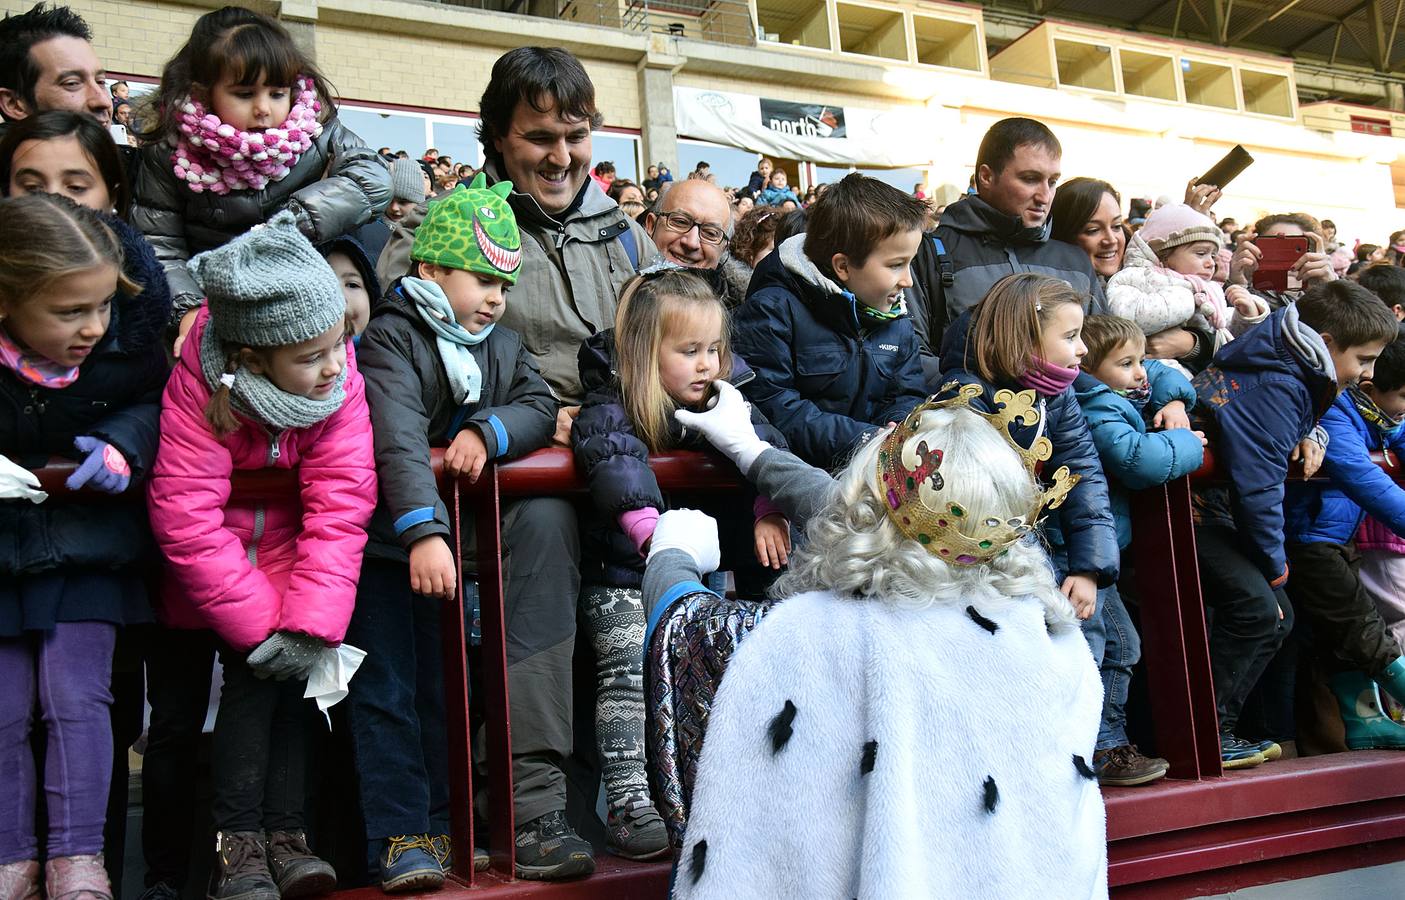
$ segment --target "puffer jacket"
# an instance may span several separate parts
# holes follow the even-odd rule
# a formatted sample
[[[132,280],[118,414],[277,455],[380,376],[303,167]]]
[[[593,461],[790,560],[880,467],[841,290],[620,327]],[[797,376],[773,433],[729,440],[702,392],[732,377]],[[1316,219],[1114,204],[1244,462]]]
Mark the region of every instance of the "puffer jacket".
[[[1010,434],[1021,447],[1029,448],[1040,434],[1048,437],[1052,445],[1052,456],[1042,464],[1042,474],[1051,475],[1063,465],[1081,478],[1058,508],[1049,512],[1044,522],[1058,527],[1068,556],[1067,572],[1090,574],[1101,588],[1116,583],[1120,561],[1117,533],[1110,505],[1107,483],[1092,434],[1080,409],[1072,386],[1059,394],[1039,398],[1040,422],[1036,425],[1013,424]],[[970,366],[974,366],[967,353],[971,315],[969,311],[957,318],[948,329],[942,346],[941,367],[944,383],[979,384],[985,391],[972,405],[987,413],[998,411],[993,397],[999,389],[1027,390],[1017,383],[987,383]]]
[[[1405,538],[1397,534],[1371,516],[1367,516],[1357,533],[1355,543],[1358,550],[1362,551],[1383,552],[1405,556]]]
[[[360,365],[366,381],[382,497],[371,523],[368,556],[407,561],[409,547],[424,536],[450,534],[450,519],[430,465],[430,446],[445,446],[462,428],[471,425],[481,434],[490,460],[513,459],[548,445],[554,432],[557,404],[517,334],[497,324],[488,339],[468,348],[483,374],[480,400],[475,406],[455,404],[434,335],[405,297],[397,281],[375,310],[358,346]]]
[[[143,289],[134,296],[120,291],[114,299],[108,331],[80,367],[77,380],[65,389],[45,388],[20,379],[10,368],[0,366],[0,453],[26,468],[41,468],[51,456],[78,459],[73,438],[91,434],[120,450],[132,469],[132,481],[124,495],[99,503],[69,503],[54,495],[39,506],[22,500],[0,501],[0,573],[14,577],[65,568],[113,569],[139,562],[153,550],[141,489],[156,454],[160,393],[169,371],[161,338],[170,310],[170,297],[160,265],[146,239],[125,223],[113,217],[103,217],[122,242],[125,274]]]
[[[1347,393],[1341,393],[1320,420],[1330,437],[1322,467],[1328,483],[1292,481],[1287,485],[1284,503],[1285,537],[1291,543],[1325,543],[1344,544],[1352,540],[1367,513],[1375,527],[1392,536],[1405,533],[1405,491],[1370,459],[1369,453],[1386,447],[1398,453],[1405,452],[1405,429],[1398,428],[1388,436],[1366,422]]]
[[[940,356],[944,332],[961,314],[977,304],[997,281],[1010,274],[1030,272],[1058,277],[1089,298],[1084,310],[1094,313],[1107,312],[1103,290],[1086,253],[1078,247],[1050,239],[1051,221],[1038,228],[1027,228],[1019,217],[1005,214],[971,193],[945,208],[939,226],[923,241],[932,245],[919,253],[931,259],[937,255],[934,240],[940,243],[951,269],[952,285],[946,286],[940,277],[932,277],[941,267],[924,264],[914,265],[915,288],[909,295],[924,297],[925,302],[912,304],[910,311],[925,357]]]
[[[1203,444],[1191,430],[1179,429],[1149,432],[1144,415],[1129,401],[1089,374],[1079,374],[1073,386],[1078,403],[1091,432],[1107,480],[1120,549],[1130,546],[1132,533],[1129,492],[1167,483],[1197,470],[1203,462]],[[1153,413],[1171,401],[1182,401],[1188,410],[1194,407],[1196,396],[1190,382],[1176,370],[1154,360],[1147,360],[1145,366],[1152,393],[1146,411]],[[1062,545],[1062,535],[1055,526],[1048,529],[1051,545]]]
[[[804,235],[796,235],[759,263],[747,300],[734,313],[732,347],[754,370],[757,376],[741,389],[785,437],[794,453],[812,465],[830,470],[842,464],[863,436],[891,421],[901,421],[926,395],[917,339],[907,315],[872,327],[861,325],[855,297],[830,280],[803,254]]]
[[[621,514],[649,507],[662,513],[667,507],[648,460],[649,450],[638,436],[621,400],[612,328],[591,337],[579,350],[580,377],[588,395],[572,427],[572,445],[577,466],[589,485],[595,509],[587,527],[582,530],[584,579],[600,583],[623,586],[639,586],[645,564],[634,544],[618,524]],[[670,421],[670,444],[678,449],[703,450],[710,446],[702,436],[674,420]],[[750,418],[759,437],[776,447],[787,449],[785,439],[753,404]],[[734,353],[730,382],[740,388],[756,377],[744,361]]]
[[[789,187],[779,188],[772,186],[767,186],[754,196],[754,203],[758,206],[779,206],[788,201],[792,201],[799,205],[801,201],[797,194]]]
[[[1290,456],[1296,445],[1313,431],[1315,424],[1336,398],[1337,386],[1329,352],[1317,332],[1299,321],[1295,305],[1275,311],[1260,325],[1218,351],[1211,365],[1192,379],[1199,400],[1192,414],[1193,426],[1207,435],[1225,484],[1196,488],[1193,508],[1198,521],[1236,529],[1243,548],[1269,582],[1277,587],[1286,582],[1288,569],[1284,546],[1284,494]]]
[[[165,268],[178,313],[198,305],[204,295],[184,264],[196,254],[220,246],[286,208],[296,213],[300,229],[315,245],[347,233],[379,216],[391,200],[390,173],[384,160],[334,117],[286,177],[260,191],[242,190],[222,195],[192,192],[174,174],[171,161],[173,146],[166,140],[143,147],[139,172],[135,182],[131,222],[148,236]]]
[[[576,361],[580,343],[596,332],[612,327],[620,289],[637,271],[624,242],[631,240],[640,268],[657,260],[655,245],[641,226],[629,218],[588,178],[571,208],[559,218],[545,213],[530,194],[513,191],[509,198],[522,234],[523,257],[517,283],[509,289],[502,324],[518,333],[561,405],[579,405],[585,397]],[[504,178],[497,162],[489,162],[484,168],[491,183]]]
[[[211,393],[200,367],[199,348],[209,315],[201,310],[163,397],[160,446],[149,486],[148,501],[152,529],[167,560],[159,613],[165,625],[178,628],[209,628],[234,649],[247,652],[276,631],[295,631],[338,644],[342,639],[353,608],[368,524],[376,499],[376,476],[364,383],[356,367],[354,350],[348,345],[345,401],[337,412],[311,427],[272,432],[262,424],[242,418],[239,430],[217,439],[203,417]],[[280,500],[251,500],[232,495],[232,472],[267,468],[295,470],[300,492]]]

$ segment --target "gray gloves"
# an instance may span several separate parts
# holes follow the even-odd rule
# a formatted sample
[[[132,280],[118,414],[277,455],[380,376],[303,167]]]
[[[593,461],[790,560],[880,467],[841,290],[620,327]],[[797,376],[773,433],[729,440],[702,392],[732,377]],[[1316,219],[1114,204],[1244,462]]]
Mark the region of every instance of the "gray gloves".
[[[272,634],[250,653],[246,661],[257,677],[282,681],[292,678],[298,680],[306,679],[318,655],[326,645],[321,639],[299,632],[279,631]]]

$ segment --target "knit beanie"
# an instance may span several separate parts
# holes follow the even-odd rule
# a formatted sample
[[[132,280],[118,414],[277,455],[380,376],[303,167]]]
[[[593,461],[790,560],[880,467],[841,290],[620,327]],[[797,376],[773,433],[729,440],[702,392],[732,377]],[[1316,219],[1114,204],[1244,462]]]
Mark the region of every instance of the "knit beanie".
[[[426,195],[422,172],[417,162],[407,159],[401,158],[395,160],[391,166],[392,198],[398,200],[407,200],[418,204],[424,202]]]
[[[1213,242],[1218,249],[1223,246],[1224,234],[1214,221],[1184,204],[1169,204],[1152,211],[1138,233],[1158,256],[1173,248],[1202,241]]]
[[[299,343],[320,335],[345,318],[345,301],[339,280],[332,269],[298,228],[293,212],[285,211],[220,247],[195,256],[187,263],[191,273],[206,295],[212,329],[221,341],[253,347],[276,347]]]
[[[514,213],[507,201],[513,183],[503,180],[487,188],[486,176],[480,171],[468,187],[459,185],[451,192],[429,203],[426,216],[416,230],[410,256],[412,260],[493,276],[511,284],[516,283],[522,261],[521,240]]]

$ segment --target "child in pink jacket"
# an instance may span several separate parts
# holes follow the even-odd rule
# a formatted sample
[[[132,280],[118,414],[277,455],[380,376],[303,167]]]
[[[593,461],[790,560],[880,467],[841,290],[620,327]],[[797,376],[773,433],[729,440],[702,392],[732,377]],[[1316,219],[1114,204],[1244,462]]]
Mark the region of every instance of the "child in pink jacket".
[[[268,900],[326,892],[335,886],[335,871],[309,851],[303,828],[305,749],[316,710],[303,696],[308,673],[321,650],[340,643],[352,613],[368,521],[376,504],[375,463],[364,384],[354,364],[341,285],[330,267],[299,232],[291,214],[284,213],[228,244],[194,258],[189,266],[207,298],[164,393],[160,444],[148,493],[152,528],[168,562],[160,612],[168,627],[212,629],[218,641],[225,677],[214,735],[214,819],[219,836],[211,897]],[[299,489],[279,498],[233,496],[234,470],[293,469]]]

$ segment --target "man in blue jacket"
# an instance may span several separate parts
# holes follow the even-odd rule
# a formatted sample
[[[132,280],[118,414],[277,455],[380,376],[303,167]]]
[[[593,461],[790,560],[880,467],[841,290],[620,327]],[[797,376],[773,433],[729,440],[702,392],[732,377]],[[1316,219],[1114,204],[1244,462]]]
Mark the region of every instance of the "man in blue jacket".
[[[1405,491],[1370,459],[1370,452],[1388,447],[1398,453],[1405,451],[1405,430],[1401,426],[1405,380],[1405,343],[1397,340],[1384,350],[1368,380],[1347,387],[1320,420],[1330,439],[1322,468],[1329,481],[1288,485],[1284,508],[1288,559],[1296,574],[1287,587],[1291,600],[1311,626],[1314,642],[1324,657],[1341,710],[1349,748],[1405,748],[1405,729],[1382,712],[1377,684],[1399,703],[1405,704],[1405,657],[1358,577],[1359,555],[1352,542],[1366,512],[1398,535],[1405,535]]]
[[[1221,735],[1222,759],[1226,768],[1238,768],[1282,755],[1275,741],[1243,741],[1234,734],[1244,702],[1292,629],[1293,608],[1284,589],[1290,574],[1285,550],[1283,498],[1290,460],[1341,390],[1370,374],[1373,362],[1397,331],[1395,319],[1373,294],[1350,281],[1320,283],[1221,350],[1193,382],[1199,399],[1193,418],[1211,441],[1224,484],[1195,491],[1197,553],[1205,602],[1212,610],[1209,645]],[[1291,708],[1291,680],[1275,696],[1265,698],[1266,705]]]

